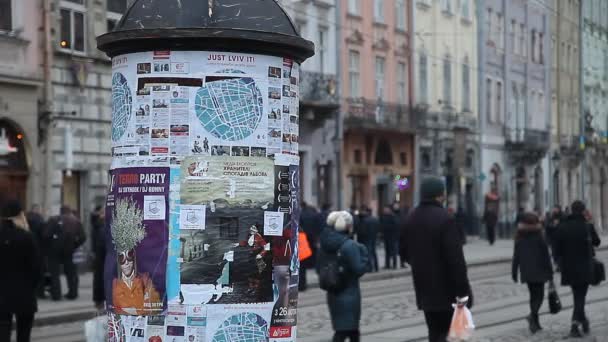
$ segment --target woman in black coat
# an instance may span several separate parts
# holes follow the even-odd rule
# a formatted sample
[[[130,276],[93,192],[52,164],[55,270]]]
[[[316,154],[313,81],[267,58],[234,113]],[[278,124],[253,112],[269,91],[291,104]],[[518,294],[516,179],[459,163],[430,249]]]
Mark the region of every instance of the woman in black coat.
[[[37,248],[32,234],[29,230],[27,220],[19,203],[11,201],[4,204],[0,214],[2,218],[0,225],[0,269],[2,269],[3,278],[0,282],[0,341],[10,341],[13,315],[16,317],[17,342],[29,342],[32,327],[37,306],[36,290],[40,276],[40,267]]]
[[[582,337],[580,329],[582,327],[583,333],[589,334],[589,322],[585,313],[585,305],[586,297],[593,275],[593,266],[592,262],[593,254],[593,247],[600,246],[600,239],[592,225],[585,217],[585,206],[583,202],[579,201],[575,201],[571,207],[572,214],[564,221],[561,222],[555,236],[554,247],[554,251],[560,263],[562,278],[562,285],[571,287],[573,292],[574,302],[574,308],[570,335],[573,337]]]
[[[512,277],[514,282],[518,282],[518,273],[522,274],[520,278],[522,283],[526,283],[528,287],[530,295],[530,305],[531,313],[527,318],[530,330],[533,334],[542,329],[540,325],[538,312],[543,303],[545,283],[552,280],[553,274],[552,266],[547,243],[544,236],[541,224],[537,215],[533,213],[526,213],[521,216],[520,222],[518,223],[512,265]]]

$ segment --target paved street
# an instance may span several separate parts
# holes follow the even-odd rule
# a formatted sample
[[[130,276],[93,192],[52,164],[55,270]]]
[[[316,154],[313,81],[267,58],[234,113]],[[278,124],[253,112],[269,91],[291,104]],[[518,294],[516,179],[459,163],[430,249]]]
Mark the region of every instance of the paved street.
[[[526,286],[513,284],[510,278],[510,264],[505,258],[510,252],[510,241],[501,241],[490,254],[494,259],[488,258],[489,251],[483,242],[479,241],[469,245],[465,248],[469,263],[477,262],[479,266],[471,266],[469,271],[475,294],[475,305],[473,313],[478,329],[476,341],[480,342],[567,341],[564,337],[568,333],[571,311],[572,299],[567,288],[560,288],[561,299],[565,308],[560,314],[553,316],[548,314],[545,301],[541,323],[546,329],[532,338],[528,332],[524,318],[528,313],[527,292]],[[363,293],[363,314],[362,325],[363,341],[396,342],[425,340],[426,332],[422,315],[417,311],[409,271],[398,270],[366,276],[362,283]],[[301,295],[299,310],[299,341],[329,341],[331,336],[331,326],[323,292],[315,287]],[[602,287],[590,289],[588,313],[593,325],[593,335],[580,341],[608,342],[608,284],[604,283]],[[35,328],[33,341],[56,342],[83,341],[83,321],[73,323]],[[604,250],[598,256],[608,263],[608,251]],[[485,262],[480,259],[482,251],[486,257]]]

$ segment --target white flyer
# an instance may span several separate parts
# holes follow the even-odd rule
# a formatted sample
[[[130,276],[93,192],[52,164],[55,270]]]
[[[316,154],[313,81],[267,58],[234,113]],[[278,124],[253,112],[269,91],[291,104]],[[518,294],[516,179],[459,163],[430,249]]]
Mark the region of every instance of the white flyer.
[[[284,217],[284,213],[271,211],[265,211],[264,214],[264,236],[282,236],[283,234]]]
[[[185,230],[205,230],[206,214],[206,205],[180,205],[180,229]]]
[[[159,195],[152,195],[148,196],[144,196],[144,220],[165,220],[166,216],[166,211],[165,196]]]

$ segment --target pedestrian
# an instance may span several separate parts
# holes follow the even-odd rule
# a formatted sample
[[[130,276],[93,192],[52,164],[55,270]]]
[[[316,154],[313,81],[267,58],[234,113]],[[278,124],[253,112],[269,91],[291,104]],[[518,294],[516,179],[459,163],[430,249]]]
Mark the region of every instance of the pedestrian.
[[[105,212],[104,207],[98,206],[96,210],[92,227],[93,229],[91,233],[92,237],[93,250],[94,254],[93,287],[93,301],[96,307],[99,311],[103,311],[105,307],[105,291],[104,280],[105,260],[107,251],[106,246]]]
[[[553,277],[553,270],[547,244],[543,233],[542,226],[537,215],[533,213],[524,213],[517,227],[512,265],[512,280],[517,283],[519,278],[520,281],[527,284],[529,290],[530,300],[530,314],[527,318],[530,331],[533,334],[542,329],[539,320],[538,314],[544,298],[544,288],[546,282],[552,281]],[[517,276],[521,273],[521,277]]]
[[[398,219],[394,214],[390,206],[386,206],[383,210],[383,213],[380,219],[381,229],[383,233],[383,237],[385,249],[385,269],[397,269],[397,261],[399,233]]]
[[[486,234],[489,244],[492,245],[495,243],[496,234],[495,230],[499,215],[499,201],[500,197],[498,196],[497,189],[495,184],[493,184],[489,193],[486,194],[485,199],[485,206],[483,218],[486,228]]]
[[[453,219],[443,206],[445,199],[445,185],[442,179],[434,177],[423,179],[420,190],[421,202],[410,214],[401,227],[401,236],[400,253],[411,267],[418,310],[424,311],[430,342],[445,342],[449,329],[454,310],[452,305],[456,302],[462,304],[472,305],[472,293],[470,288],[461,240]]]
[[[70,300],[74,300],[78,298],[78,288],[79,282],[77,269],[73,259],[74,252],[86,241],[86,236],[82,224],[79,219],[75,217],[74,213],[68,206],[63,206],[60,210],[60,215],[50,219],[45,234],[45,239],[49,245],[49,253],[48,258],[49,270],[51,274],[51,298],[55,301],[61,300],[61,290],[60,273],[62,265],[67,280],[68,292],[64,297]]]
[[[42,299],[46,298],[46,277],[47,269],[46,250],[43,237],[46,225],[46,223],[40,205],[34,204],[26,215],[27,221],[34,238],[36,244],[38,248],[38,255],[40,259],[39,262],[41,275],[40,276],[40,281],[38,282],[37,295],[38,298]]]
[[[581,201],[574,201],[570,208],[571,215],[559,224],[556,234],[554,244],[554,251],[560,263],[562,279],[562,285],[571,287],[574,299],[574,307],[571,326],[570,337],[582,337],[581,328],[584,334],[588,334],[590,330],[590,324],[585,312],[585,305],[586,297],[593,275],[593,247],[599,246],[601,241],[594,228],[587,220],[585,216],[585,204]]]
[[[339,275],[341,279],[341,288],[334,292],[328,291],[327,298],[334,333],[333,342],[342,342],[348,339],[352,342],[360,342],[361,295],[359,279],[367,271],[369,263],[366,247],[349,238],[353,225],[353,218],[347,211],[331,212],[327,219],[327,226],[321,234],[321,244],[320,265],[332,256],[338,259],[341,271]]]
[[[11,341],[11,334],[13,317],[16,318],[16,342],[29,342],[35,313],[37,309],[37,303],[36,292],[41,273],[37,247],[32,233],[29,229],[28,223],[19,201],[7,201],[2,206],[0,214],[1,218],[0,227],[0,266],[2,270],[3,279],[0,283],[0,341]]]
[[[379,268],[377,254],[377,236],[380,229],[380,222],[377,217],[374,216],[370,208],[366,207],[362,207],[360,211],[360,217],[356,232],[357,242],[363,245],[367,248],[368,256],[370,262],[369,271],[374,272],[378,272]]]
[[[306,274],[308,269],[315,268],[319,241],[319,237],[323,227],[319,220],[319,215],[314,207],[310,206],[305,202],[303,202],[300,218],[300,227],[306,235],[312,252],[312,256],[303,261],[300,266],[299,281],[299,290],[304,292],[307,288],[307,279]]]
[[[556,270],[559,271],[559,263],[556,256],[554,249],[554,243],[558,228],[560,224],[563,219],[563,213],[560,205],[555,205],[545,221],[545,228],[547,240],[551,249],[551,254],[553,258],[553,261],[556,266]]]
[[[401,207],[399,203],[395,202],[393,205],[393,211],[397,218],[398,223],[398,227],[401,227],[403,222],[405,221],[409,213],[409,206],[407,206]],[[400,248],[399,247],[400,243],[401,243],[399,238],[396,238],[397,244],[397,248],[396,250],[399,255],[400,263],[401,268],[406,268],[406,262],[401,256],[399,252]]]

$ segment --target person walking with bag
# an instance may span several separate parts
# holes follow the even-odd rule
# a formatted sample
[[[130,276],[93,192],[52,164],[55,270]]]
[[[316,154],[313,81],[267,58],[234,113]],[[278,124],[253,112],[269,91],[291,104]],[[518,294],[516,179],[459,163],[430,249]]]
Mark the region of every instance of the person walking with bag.
[[[37,287],[41,278],[39,254],[33,234],[30,232],[27,220],[19,202],[15,201],[9,201],[3,204],[0,214],[2,218],[0,224],[0,260],[3,277],[0,283],[0,341],[11,341],[11,335],[13,315],[16,319],[16,325],[17,342],[29,342],[35,313],[37,309]]]
[[[571,206],[571,215],[564,221],[562,221],[556,233],[554,244],[554,251],[560,263],[562,279],[562,285],[571,287],[574,299],[574,307],[570,335],[572,337],[580,337],[590,332],[590,324],[585,312],[585,306],[586,296],[590,285],[593,281],[593,247],[599,246],[601,242],[597,234],[587,220],[585,216],[585,204],[580,201],[575,201]]]
[[[457,303],[472,306],[472,292],[469,283],[462,245],[462,240],[453,218],[443,206],[446,188],[442,179],[433,177],[422,180],[420,192],[421,202],[417,208],[412,211],[401,227],[400,246],[400,254],[411,266],[417,305],[418,309],[424,312],[429,334],[429,342],[445,342],[449,331],[454,311],[452,304]]]
[[[320,238],[321,246],[319,257],[319,278],[321,288],[327,291],[327,299],[334,333],[333,342],[341,342],[345,341],[360,342],[361,293],[358,279],[365,274],[369,265],[367,248],[363,245],[352,240],[349,236],[353,227],[353,218],[347,211],[331,212],[327,219],[327,227],[322,233]]]
[[[521,274],[520,280],[528,286],[530,297],[530,314],[527,318],[530,331],[534,334],[542,329],[539,320],[539,311],[544,299],[544,288],[546,282],[552,282],[553,276],[553,271],[547,243],[544,236],[541,224],[537,215],[533,213],[525,213],[522,218],[517,227],[512,265],[512,278],[514,282],[518,283],[518,275]]]

